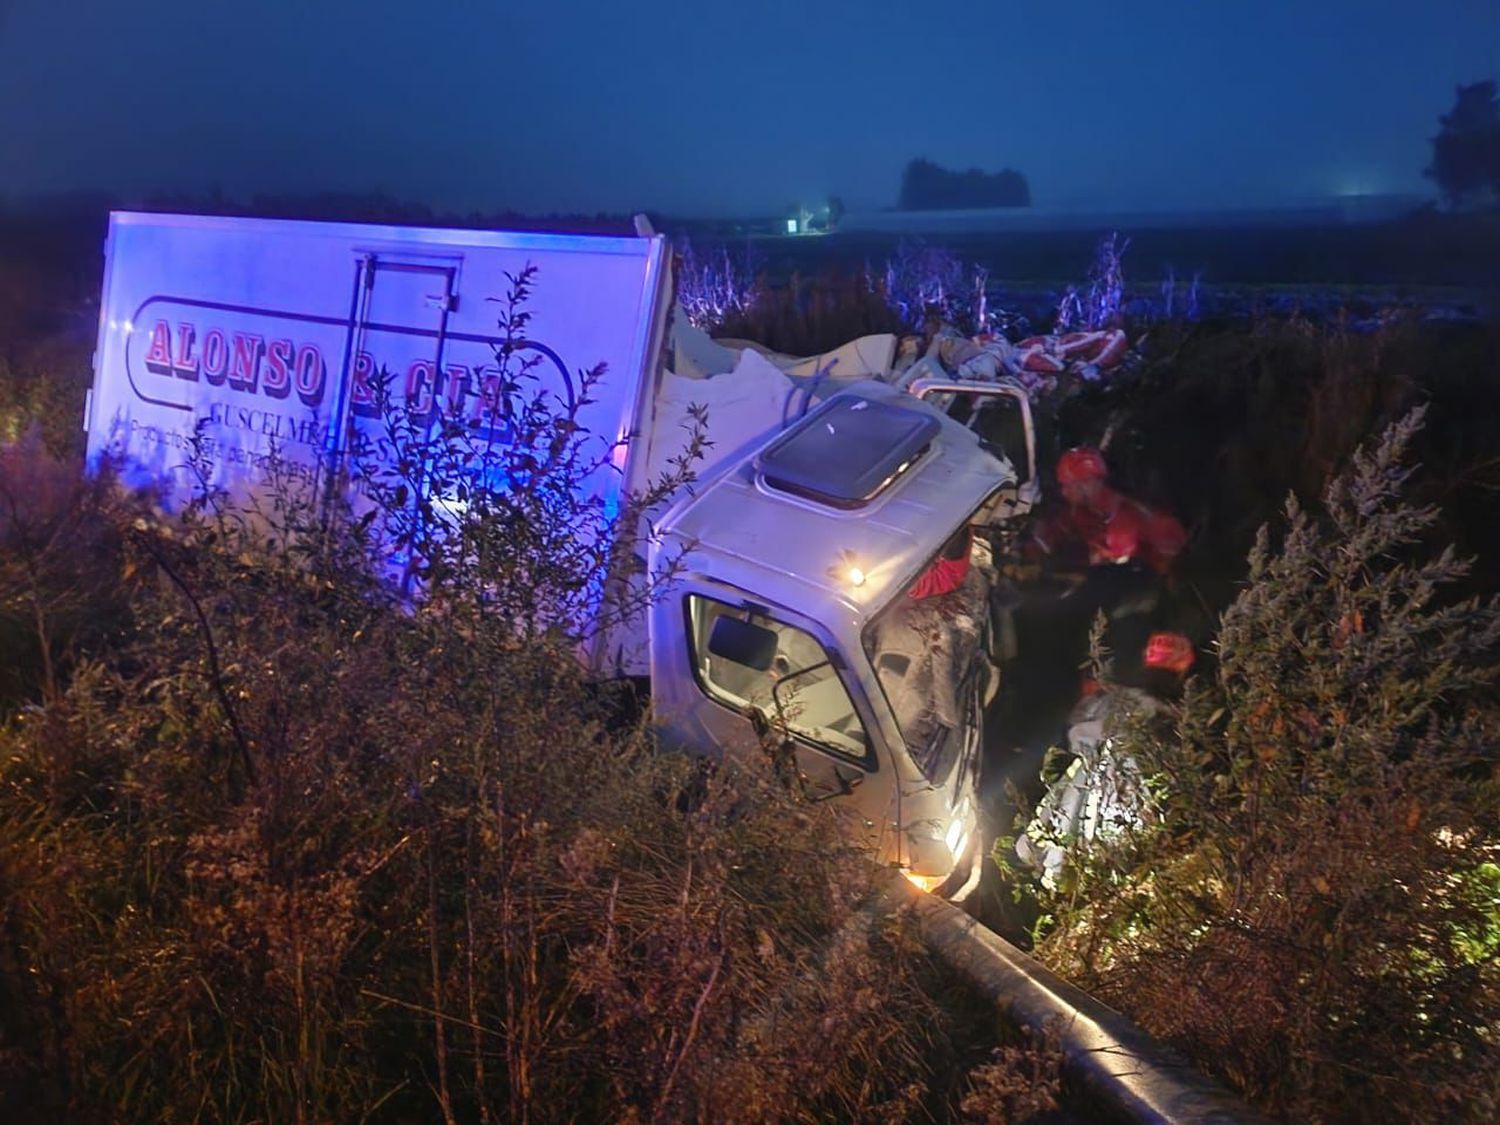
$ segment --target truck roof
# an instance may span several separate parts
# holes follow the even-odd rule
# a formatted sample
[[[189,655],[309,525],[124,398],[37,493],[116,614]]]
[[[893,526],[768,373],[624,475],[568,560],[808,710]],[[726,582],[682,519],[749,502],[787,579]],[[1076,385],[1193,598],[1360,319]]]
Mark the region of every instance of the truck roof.
[[[1015,478],[1010,466],[983,449],[973,433],[931,406],[884,384],[864,381],[838,393],[791,429],[771,436],[754,457],[735,460],[699,484],[693,497],[667,514],[658,532],[692,548],[686,565],[695,570],[694,555],[715,555],[714,576],[777,601],[793,611],[831,620],[830,603],[838,603],[860,620],[876,613],[928,563],[944,541],[1004,482]],[[828,460],[821,485],[809,451]],[[870,438],[890,434],[893,447],[871,447]],[[848,577],[851,566],[860,569],[864,580],[856,586]],[[796,472],[787,473],[787,448],[793,449]],[[862,427],[843,425],[852,418],[871,423]],[[860,412],[858,399],[871,404],[872,410]]]

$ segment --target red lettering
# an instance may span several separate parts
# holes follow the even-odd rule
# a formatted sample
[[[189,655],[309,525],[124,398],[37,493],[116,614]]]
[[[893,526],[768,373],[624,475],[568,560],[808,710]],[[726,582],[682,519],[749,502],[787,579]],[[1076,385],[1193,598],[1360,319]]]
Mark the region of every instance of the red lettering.
[[[419,360],[412,363],[407,372],[405,401],[408,414],[419,417],[427,415],[432,409],[434,398],[434,363],[426,360]]]
[[[470,368],[464,365],[451,364],[445,368],[443,385],[440,391],[445,400],[445,411],[449,416],[457,418],[463,416],[470,385]]]
[[[154,373],[169,376],[172,372],[170,349],[170,332],[166,321],[160,319],[153,327],[151,334],[151,342],[144,361],[147,368]]]
[[[305,343],[297,352],[293,374],[298,395],[307,406],[315,407],[320,404],[324,392],[325,376],[325,367],[323,359],[315,345]]]
[[[205,334],[202,351],[202,375],[205,380],[215,386],[222,385],[227,373],[229,362],[229,349],[224,333],[218,329],[211,329]]]
[[[181,322],[178,327],[177,353],[173,363],[176,375],[180,378],[196,382],[199,377],[199,361],[193,353],[193,345],[195,338],[195,328],[191,323]]]
[[[246,333],[238,333],[234,335],[233,361],[228,376],[230,388],[254,394],[259,376],[259,362],[264,349],[263,337]]]
[[[263,392],[271,398],[280,399],[286,398],[290,392],[293,345],[289,339],[273,340],[267,349],[265,367],[261,385]]]

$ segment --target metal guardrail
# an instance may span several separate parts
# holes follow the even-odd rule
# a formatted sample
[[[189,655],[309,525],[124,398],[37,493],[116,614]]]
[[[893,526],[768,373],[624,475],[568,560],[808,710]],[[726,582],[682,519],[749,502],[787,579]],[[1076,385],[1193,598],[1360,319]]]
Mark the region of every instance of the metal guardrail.
[[[1130,1020],[1060,978],[952,904],[922,892],[897,877],[886,901],[913,910],[920,934],[932,952],[992,1002],[1007,1024],[1036,1036],[1056,1035],[1061,1046],[1065,1107],[1094,1119],[1151,1125],[1258,1123],[1269,1120],[1146,1034]]]

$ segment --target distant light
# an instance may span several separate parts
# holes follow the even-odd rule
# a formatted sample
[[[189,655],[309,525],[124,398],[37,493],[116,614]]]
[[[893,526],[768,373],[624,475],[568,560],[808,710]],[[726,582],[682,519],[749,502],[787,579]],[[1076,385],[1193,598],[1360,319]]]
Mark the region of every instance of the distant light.
[[[866,575],[864,571],[857,566],[851,566],[848,570],[847,577],[851,585],[857,587],[863,585],[866,579]]]
[[[121,326],[123,332],[127,335],[131,334],[134,330],[134,326],[132,320],[125,320]]]
[[[795,218],[790,218],[786,220],[787,230],[787,234],[794,234],[798,233],[798,220]]]
[[[1390,190],[1389,182],[1375,172],[1368,170],[1349,170],[1337,178],[1334,187],[1334,194],[1342,198],[1356,198],[1380,195]]]

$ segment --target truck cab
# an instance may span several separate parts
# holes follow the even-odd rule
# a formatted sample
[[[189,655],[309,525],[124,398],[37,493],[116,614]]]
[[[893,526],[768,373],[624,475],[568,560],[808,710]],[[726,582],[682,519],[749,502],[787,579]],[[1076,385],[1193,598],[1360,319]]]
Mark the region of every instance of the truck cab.
[[[652,545],[652,568],[681,551],[680,577],[650,611],[650,654],[653,703],[666,742],[714,756],[769,753],[795,765],[796,778],[810,800],[844,797],[855,805],[871,849],[921,887],[960,899],[977,885],[983,848],[977,815],[985,703],[997,675],[990,657],[988,595],[993,573],[985,531],[1014,512],[1022,483],[1010,461],[963,421],[977,412],[957,399],[964,387],[933,390],[928,402],[879,382],[861,382],[838,392],[746,456],[720,466],[659,521]],[[970,552],[967,575],[959,587],[937,598],[913,598],[914,586],[945,548],[954,543]]]

